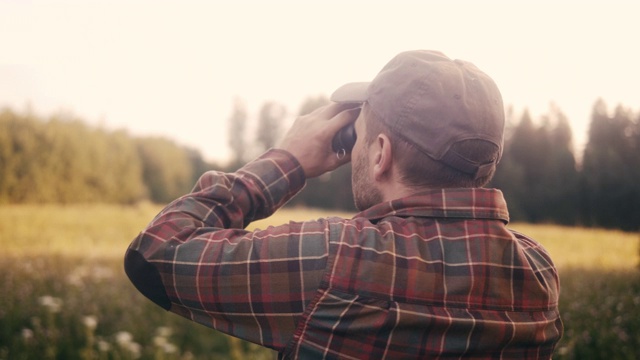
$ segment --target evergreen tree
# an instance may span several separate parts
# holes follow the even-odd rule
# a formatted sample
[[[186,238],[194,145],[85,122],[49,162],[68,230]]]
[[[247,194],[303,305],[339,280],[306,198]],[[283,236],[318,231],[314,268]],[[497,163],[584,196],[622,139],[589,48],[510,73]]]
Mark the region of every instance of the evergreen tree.
[[[583,218],[587,225],[628,230],[635,230],[639,229],[640,209],[640,151],[638,147],[637,120],[630,111],[618,105],[613,116],[608,115],[606,103],[600,99],[594,104],[589,132],[589,139],[584,151],[582,176],[583,192]]]
[[[578,188],[578,175],[573,154],[571,130],[565,115],[557,107],[552,105],[548,114],[542,117],[540,125],[535,126],[527,110],[524,112],[519,123],[507,131],[503,156],[491,185],[503,191],[508,202],[511,218],[516,221],[547,222],[566,224],[574,224],[577,218],[578,208],[577,200]]]
[[[262,152],[274,147],[282,135],[283,121],[286,114],[286,109],[280,104],[273,102],[268,102],[262,105],[259,115],[256,140],[259,147],[258,151]]]
[[[237,98],[234,101],[233,112],[229,119],[229,145],[232,153],[232,157],[230,167],[233,171],[243,165],[246,160],[245,158],[246,154],[246,147],[247,145],[245,140],[247,120],[247,111],[244,103],[241,99]]]
[[[529,180],[526,178],[531,175],[529,167],[536,162],[531,158],[533,150],[536,146],[535,137],[535,131],[532,120],[527,110],[525,110],[517,124],[509,132],[509,136],[505,138],[504,148],[502,157],[490,186],[498,188],[502,190],[509,205],[509,211],[512,220],[521,221],[526,221],[530,220],[530,197],[531,197]]]
[[[546,135],[549,139],[548,146],[547,170],[544,183],[546,190],[544,197],[545,201],[541,206],[546,212],[544,217],[545,221],[568,225],[575,225],[579,216],[579,174],[577,170],[573,147],[572,134],[568,120],[558,107],[552,105],[549,114],[549,120],[550,126]]]

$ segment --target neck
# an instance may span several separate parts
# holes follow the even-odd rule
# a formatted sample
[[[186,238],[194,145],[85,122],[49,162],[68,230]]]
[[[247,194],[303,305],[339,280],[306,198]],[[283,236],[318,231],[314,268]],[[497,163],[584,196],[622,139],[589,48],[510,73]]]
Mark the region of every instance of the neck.
[[[389,181],[384,181],[379,184],[379,188],[383,197],[384,201],[388,201],[401,198],[411,196],[426,189],[418,189],[412,188],[407,186],[403,183],[396,177],[392,177]]]

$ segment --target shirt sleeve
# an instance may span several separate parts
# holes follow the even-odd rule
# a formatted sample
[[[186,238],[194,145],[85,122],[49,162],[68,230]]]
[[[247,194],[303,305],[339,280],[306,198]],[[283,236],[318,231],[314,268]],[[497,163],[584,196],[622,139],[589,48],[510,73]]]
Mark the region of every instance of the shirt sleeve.
[[[249,231],[243,230],[250,222],[269,216],[301,190],[305,183],[304,172],[295,158],[283,150],[271,150],[234,173],[208,172],[201,176],[192,192],[172,202],[134,239],[125,256],[125,272],[140,292],[165,309],[220,331],[278,350],[282,349],[292,336],[299,318],[315,294],[326,267],[328,223],[324,220],[297,223],[293,222],[263,230]]]

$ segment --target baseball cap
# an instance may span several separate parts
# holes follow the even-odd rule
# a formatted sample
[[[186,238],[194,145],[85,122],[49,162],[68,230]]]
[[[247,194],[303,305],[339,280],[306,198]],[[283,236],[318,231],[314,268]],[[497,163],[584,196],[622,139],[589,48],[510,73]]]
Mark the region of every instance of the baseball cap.
[[[395,135],[412,144],[422,152],[433,159],[477,178],[486,176],[495,168],[502,154],[505,117],[502,99],[499,89],[491,78],[470,62],[450,59],[441,52],[428,50],[401,52],[388,62],[371,82],[349,83],[337,89],[331,96],[332,101],[345,103],[354,102],[367,103],[380,120],[384,122]],[[499,154],[497,158],[485,163],[479,163],[455,151],[452,147],[455,143],[471,139],[485,141],[496,146]]]

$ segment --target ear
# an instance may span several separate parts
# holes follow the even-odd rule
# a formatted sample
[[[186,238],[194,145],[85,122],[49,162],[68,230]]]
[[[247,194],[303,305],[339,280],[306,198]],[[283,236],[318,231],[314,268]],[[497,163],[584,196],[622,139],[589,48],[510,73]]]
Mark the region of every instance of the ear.
[[[380,133],[376,139],[375,153],[373,157],[374,161],[373,166],[373,174],[374,178],[378,181],[384,180],[385,178],[389,176],[392,166],[392,153],[391,144],[390,140],[386,134]]]

